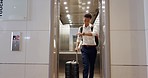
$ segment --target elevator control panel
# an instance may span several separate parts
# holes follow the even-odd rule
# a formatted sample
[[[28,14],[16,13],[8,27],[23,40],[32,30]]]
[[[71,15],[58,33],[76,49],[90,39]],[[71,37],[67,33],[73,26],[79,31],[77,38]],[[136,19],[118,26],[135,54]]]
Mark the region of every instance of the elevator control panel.
[[[11,51],[20,51],[21,41],[21,32],[11,32]]]

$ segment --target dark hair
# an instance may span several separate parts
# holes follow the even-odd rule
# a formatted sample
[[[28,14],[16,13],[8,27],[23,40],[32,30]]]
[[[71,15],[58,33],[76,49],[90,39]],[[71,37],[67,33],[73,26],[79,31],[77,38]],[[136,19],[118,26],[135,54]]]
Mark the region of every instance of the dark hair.
[[[83,16],[86,18],[90,18],[91,20],[92,16],[90,13],[88,13]]]

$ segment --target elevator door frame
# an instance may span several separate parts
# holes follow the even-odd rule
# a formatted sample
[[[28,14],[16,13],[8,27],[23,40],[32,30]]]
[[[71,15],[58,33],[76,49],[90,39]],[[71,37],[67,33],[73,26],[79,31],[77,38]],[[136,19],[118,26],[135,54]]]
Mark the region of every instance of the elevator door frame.
[[[59,4],[60,0],[49,0],[50,2],[50,10],[49,14],[50,12],[49,23],[49,31],[50,29],[49,33],[50,37],[49,54],[49,74],[48,78],[58,78],[58,69],[59,69],[58,67],[59,63],[58,65],[59,57],[58,59],[59,53],[59,39],[58,41],[59,37],[59,30],[55,31],[55,27],[57,27],[57,30],[59,26],[55,26],[57,25],[59,21],[58,20],[59,16],[58,14],[60,13],[56,13],[56,11],[59,12],[59,7],[60,9]],[[103,1],[105,1],[105,9],[106,7],[105,12],[105,23],[104,23],[106,27],[105,30],[106,31],[105,36],[106,40],[106,44],[103,50],[105,51],[102,54],[102,78],[111,78],[111,64],[110,59],[111,61],[110,56],[110,26],[109,13],[110,15],[109,10],[109,0],[105,0]],[[54,40],[57,40],[55,41],[56,43],[56,50],[54,47]],[[102,2],[103,0],[102,0],[98,0]],[[55,21],[57,22],[55,25]],[[56,14],[58,15],[55,15]],[[55,17],[56,16],[58,17]]]

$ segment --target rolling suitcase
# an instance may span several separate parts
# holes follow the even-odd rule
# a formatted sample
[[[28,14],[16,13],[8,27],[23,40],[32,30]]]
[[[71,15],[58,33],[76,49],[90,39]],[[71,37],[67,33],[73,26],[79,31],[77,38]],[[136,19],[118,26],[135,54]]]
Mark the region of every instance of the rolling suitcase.
[[[71,61],[67,61],[65,64],[65,78],[79,78],[79,69],[78,56],[76,51],[76,62],[75,60]]]

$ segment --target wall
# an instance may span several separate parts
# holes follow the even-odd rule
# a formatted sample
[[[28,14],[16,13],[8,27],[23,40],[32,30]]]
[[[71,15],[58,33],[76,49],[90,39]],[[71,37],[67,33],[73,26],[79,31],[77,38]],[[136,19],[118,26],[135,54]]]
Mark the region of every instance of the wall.
[[[78,32],[78,28],[70,28],[70,33],[69,42],[69,46],[70,44],[69,49],[70,51],[74,51],[75,47],[76,46],[73,46],[77,44],[73,42],[74,40],[73,41],[73,36],[77,34]]]
[[[0,78],[48,78],[48,72],[49,54],[49,15],[50,1],[48,0],[41,0],[43,1],[37,0],[28,0],[27,19],[26,21],[0,21],[0,63]],[[11,36],[11,32],[21,32],[22,34],[21,45],[22,47],[20,51],[14,51],[12,52],[10,48],[11,40],[10,41]]]
[[[146,33],[145,31],[146,35],[146,50],[147,56],[146,54],[147,58],[147,66],[148,64],[148,47],[147,49],[148,45],[148,8],[147,10],[148,5],[146,4],[148,4],[148,0],[144,0],[144,9],[145,21],[145,25]],[[147,76],[148,78],[148,73]]]
[[[59,41],[60,39],[59,45],[60,51],[69,51],[69,41],[70,31],[70,27],[67,23],[67,25],[60,25],[60,32]]]
[[[147,10],[148,5],[146,4],[148,4],[148,0],[144,0],[144,9],[145,21],[145,27],[146,33],[145,31],[146,35],[146,47],[148,47],[148,8]],[[148,48],[146,48],[147,56],[147,65],[148,63]]]
[[[147,40],[145,32],[147,32],[147,19],[145,19],[145,15],[147,18],[147,10],[144,15],[144,0],[110,0],[110,28],[111,46],[111,77],[114,78],[147,78],[147,58],[146,53],[147,55],[146,48],[146,40]],[[147,1],[145,0],[145,1],[146,3]],[[146,23],[146,28],[145,26]]]

